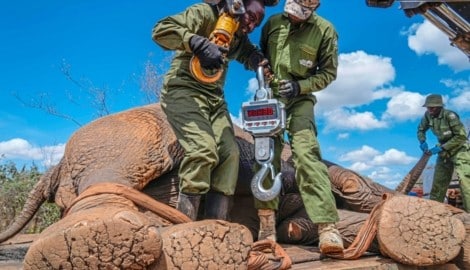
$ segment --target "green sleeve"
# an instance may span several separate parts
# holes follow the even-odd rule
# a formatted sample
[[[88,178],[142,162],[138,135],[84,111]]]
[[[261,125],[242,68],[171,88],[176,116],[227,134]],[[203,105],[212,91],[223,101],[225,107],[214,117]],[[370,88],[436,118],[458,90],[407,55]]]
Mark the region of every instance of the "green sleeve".
[[[241,39],[239,46],[236,50],[237,57],[236,58],[238,62],[242,63],[247,70],[256,70],[257,66],[258,65],[255,65],[250,61],[254,54],[262,54],[261,50],[254,44],[250,41],[247,35],[244,35]]]
[[[324,39],[322,40],[320,48],[318,52],[318,68],[315,74],[303,80],[298,80],[302,94],[307,94],[312,92],[316,92],[322,90],[328,86],[331,82],[335,80],[337,75],[338,61],[338,44],[337,46],[338,35],[336,31],[332,25],[326,29],[324,35]]]
[[[467,140],[467,136],[465,127],[457,115],[453,112],[449,111],[449,112],[445,114],[446,119],[448,122],[453,135],[445,144],[441,145],[442,148],[447,151],[452,152],[453,152],[458,149],[463,145],[465,144]]]
[[[270,23],[271,20],[268,20],[263,26],[261,32],[260,42],[259,43],[261,51],[265,54],[266,54],[267,49],[268,35],[269,31]]]
[[[190,38],[195,34],[206,37],[208,37],[213,28],[218,17],[217,15],[211,6],[207,4],[197,4],[190,7],[183,12],[175,15],[164,18],[157,22],[152,31],[152,39],[163,48],[167,50],[182,50],[187,52],[191,52],[189,45]]]
[[[429,128],[429,124],[427,115],[427,111],[421,120],[420,124],[419,124],[417,133],[417,137],[420,142],[422,142],[426,141],[426,132]]]

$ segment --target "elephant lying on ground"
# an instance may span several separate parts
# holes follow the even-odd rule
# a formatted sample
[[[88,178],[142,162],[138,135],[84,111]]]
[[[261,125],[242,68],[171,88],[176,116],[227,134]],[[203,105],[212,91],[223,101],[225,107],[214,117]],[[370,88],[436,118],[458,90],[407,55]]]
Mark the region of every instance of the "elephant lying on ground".
[[[23,211],[6,231],[0,234],[0,243],[20,231],[32,217],[34,213],[45,200],[54,200],[68,215],[43,233],[45,240],[34,244],[28,252],[32,266],[36,257],[49,263],[61,261],[67,265],[79,265],[98,263],[107,267],[125,267],[132,265],[137,268],[145,268],[161,264],[160,257],[165,257],[171,265],[192,265],[200,263],[192,261],[173,261],[171,250],[164,250],[174,238],[175,228],[179,228],[174,220],[155,215],[134,201],[107,193],[83,198],[79,197],[96,185],[110,183],[142,191],[168,205],[174,206],[178,186],[177,171],[180,160],[184,154],[158,104],[133,109],[99,119],[78,130],[69,140],[62,160],[42,177],[32,191]],[[247,248],[253,240],[249,235],[256,236],[258,223],[249,184],[253,176],[252,167],[254,160],[252,138],[236,127],[237,139],[240,149],[240,169],[235,201],[237,205],[231,213],[232,221],[244,225],[248,230],[241,229],[233,223],[211,223],[215,231],[222,231],[225,238],[203,237],[204,241],[217,241],[232,244],[226,251],[238,249],[239,259],[230,262],[238,268],[246,267]],[[382,194],[395,192],[377,184],[357,177],[356,191],[347,180],[333,186],[339,206],[347,205],[340,210],[343,226],[341,231],[347,244],[351,244],[368,217],[368,213],[380,202]],[[281,196],[281,205],[278,215],[278,232],[280,240],[291,243],[304,244],[314,244],[316,231],[313,224],[306,219],[302,202],[295,190],[295,182],[289,148],[285,147],[283,155],[284,192]],[[348,203],[352,194],[358,194],[357,187],[366,182],[365,188],[360,192],[367,198],[363,205],[370,205],[361,211]],[[43,257],[46,249],[53,253],[54,248],[63,249],[66,253]],[[230,264],[224,258],[211,258],[218,266]],[[72,257],[72,251],[81,249],[87,252],[85,256]],[[90,232],[90,227],[103,228],[104,234]],[[371,251],[380,252],[377,242],[368,247]],[[202,255],[224,254],[212,249]],[[331,168],[347,171],[337,165],[325,162]],[[62,245],[56,242],[51,245],[50,239],[62,239]],[[91,235],[93,241],[87,238],[76,238],[83,235]],[[116,223],[120,225],[111,228],[107,225]],[[235,238],[244,240],[236,242],[229,240]],[[116,243],[128,243],[122,247]],[[121,233],[124,231],[134,232],[130,234]],[[113,221],[107,223],[103,219]]]

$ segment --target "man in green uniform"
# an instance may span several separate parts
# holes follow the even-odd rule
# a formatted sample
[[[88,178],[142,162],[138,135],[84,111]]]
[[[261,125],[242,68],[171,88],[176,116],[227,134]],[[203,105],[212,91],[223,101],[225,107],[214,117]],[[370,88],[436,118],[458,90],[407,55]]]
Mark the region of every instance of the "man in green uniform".
[[[312,93],[322,90],[336,79],[338,62],[337,33],[333,25],[329,22],[315,13],[319,4],[319,0],[286,0],[284,13],[271,16],[262,29],[262,34],[260,44],[261,49],[269,61],[275,78],[270,85],[275,96],[285,103],[287,120],[286,127],[293,154],[296,181],[308,215],[312,222],[318,225],[320,251],[324,254],[343,252],[343,242],[335,224],[339,219],[333,194],[331,188],[327,168],[321,161],[321,154],[314,117],[314,106],[317,98]],[[278,207],[278,198],[267,202],[255,200],[255,206],[260,217],[260,224],[259,239],[268,238],[276,240],[275,231],[274,215]],[[279,172],[280,164],[280,155],[284,138],[280,135],[276,140],[274,166]],[[265,182],[273,181],[268,178]]]
[[[264,17],[264,2],[260,0],[244,0],[246,12],[240,17],[240,25],[234,35],[228,48],[219,46],[208,40],[219,18],[226,10],[225,1],[217,1],[211,5],[207,3],[194,4],[181,13],[161,19],[153,28],[152,39],[164,49],[176,51],[168,72],[165,77],[161,97],[161,105],[180,143],[185,151],[179,170],[180,185],[177,209],[184,213],[193,220],[196,220],[201,198],[205,193],[205,218],[227,219],[228,208],[230,204],[230,198],[234,193],[239,169],[239,150],[236,143],[232,123],[224,97],[223,87],[228,66],[226,59],[231,60],[236,59],[248,69],[255,70],[258,64],[263,58],[257,47],[250,42],[247,35],[259,26]],[[223,74],[219,80],[213,83],[202,83],[195,79],[190,70],[190,62],[193,55],[198,58],[203,69],[223,69]]]
[[[467,139],[466,129],[455,112],[443,108],[444,106],[442,96],[437,94],[427,95],[424,105],[427,109],[418,127],[417,136],[420,143],[420,147],[423,152],[428,152],[432,154],[437,154],[437,158],[434,173],[432,188],[430,194],[430,199],[436,201],[443,202],[453,174],[454,168],[460,182],[460,186],[464,209],[468,212],[470,208],[470,145]],[[428,150],[428,145],[426,141],[426,132],[429,128],[435,136],[439,143],[434,147]]]

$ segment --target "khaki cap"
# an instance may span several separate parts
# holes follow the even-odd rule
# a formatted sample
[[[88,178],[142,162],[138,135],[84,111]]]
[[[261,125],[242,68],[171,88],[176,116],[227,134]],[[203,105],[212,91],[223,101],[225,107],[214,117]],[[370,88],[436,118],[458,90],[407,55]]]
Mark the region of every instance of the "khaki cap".
[[[285,6],[284,7],[284,11],[289,14],[294,16],[302,20],[305,20],[310,17],[310,16],[319,4],[319,0],[286,0]]]
[[[444,104],[443,103],[442,96],[438,94],[431,94],[426,97],[425,102],[423,105],[423,107],[443,107]]]

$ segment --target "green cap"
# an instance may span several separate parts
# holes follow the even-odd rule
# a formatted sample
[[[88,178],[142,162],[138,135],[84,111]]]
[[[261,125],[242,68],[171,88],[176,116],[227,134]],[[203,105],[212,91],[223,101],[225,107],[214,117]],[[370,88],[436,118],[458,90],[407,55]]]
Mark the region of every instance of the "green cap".
[[[425,102],[423,106],[424,107],[443,107],[443,103],[442,96],[438,94],[431,94],[426,97]]]

